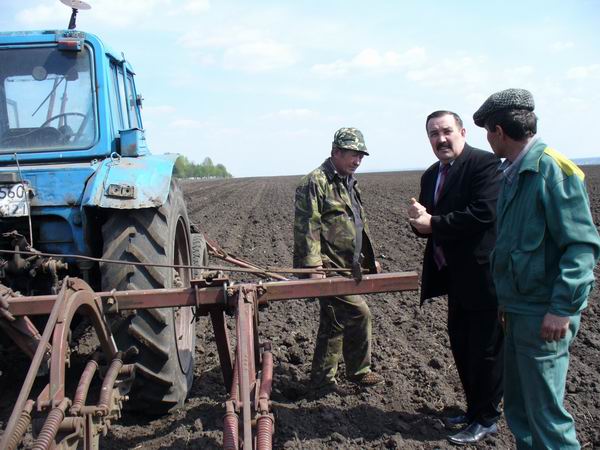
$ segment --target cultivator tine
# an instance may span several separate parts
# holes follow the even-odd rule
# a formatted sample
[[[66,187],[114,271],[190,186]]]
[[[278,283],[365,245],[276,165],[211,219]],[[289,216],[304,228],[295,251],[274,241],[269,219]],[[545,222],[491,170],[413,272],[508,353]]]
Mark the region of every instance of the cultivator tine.
[[[274,426],[274,418],[269,409],[269,405],[273,375],[273,360],[270,343],[266,343],[261,346],[258,341],[256,285],[242,285],[233,291],[236,302],[236,333],[237,341],[235,362],[229,398],[225,405],[226,413],[224,417],[224,435],[223,442],[224,448],[230,450],[242,448],[249,449],[270,450],[272,446],[272,437]],[[257,379],[257,368],[261,366],[260,377]]]
[[[65,412],[71,402],[66,398],[64,398],[59,405],[53,408],[48,415],[46,420],[32,449],[35,450],[46,450],[50,449],[59,430],[59,428],[65,417]]]
[[[107,415],[109,412],[110,402],[113,392],[114,386],[123,364],[122,358],[123,354],[122,352],[118,352],[113,359],[107,371],[103,381],[100,397],[97,408],[103,415]]]
[[[34,356],[25,380],[6,428],[3,436],[1,448],[8,448],[8,444],[13,439],[12,437],[16,430],[18,421],[21,416],[21,412],[25,410],[25,405],[27,402],[37,374],[46,351],[46,346],[49,345],[50,337],[53,332],[61,306],[64,301],[68,284],[65,283],[58,296],[49,317],[46,327]]]
[[[230,347],[230,343],[228,331],[225,322],[224,312],[219,310],[214,310],[210,312],[211,321],[213,328],[221,368],[226,391],[229,392],[232,386],[232,381],[235,377],[234,372]]]
[[[85,404],[91,382],[99,366],[98,362],[100,355],[95,353],[90,361],[88,361],[78,384],[72,406],[69,411],[73,415],[77,415]]]
[[[262,367],[260,381],[260,387],[258,399],[256,424],[257,428],[257,450],[270,450],[272,447],[272,437],[274,430],[274,416],[270,412],[270,397],[272,388],[273,376],[273,356],[271,352],[271,344],[266,342],[263,346],[264,350],[262,354]]]
[[[234,366],[230,392],[229,397],[225,404],[226,413],[224,417],[223,432],[223,444],[224,450],[239,450],[239,416],[237,412],[239,409],[239,376],[238,378],[239,368],[238,361],[236,361]]]
[[[79,441],[83,438],[85,449],[98,449],[98,439],[100,434],[108,429],[111,420],[118,418],[135,372],[133,364],[123,364],[123,353],[117,350],[99,298],[82,280],[66,279],[61,292],[57,295],[45,329],[22,388],[4,433],[1,448],[16,449],[19,445],[32,420],[33,407],[43,417],[34,421],[34,425],[43,421],[37,438],[32,448],[38,450],[45,450],[57,447],[76,448]],[[96,353],[86,366],[78,383],[73,404],[65,394],[65,373],[68,355],[67,341],[71,322],[76,312],[84,313],[89,316],[99,339],[106,359],[110,364],[103,381],[98,406],[84,406],[93,377],[97,373],[100,354]],[[50,341],[52,335],[50,374],[49,382],[38,396],[35,402],[29,398],[35,377],[43,360],[43,355]]]
[[[237,324],[237,347],[236,358],[239,363],[239,387],[242,412],[242,436],[243,447],[249,449],[253,447],[251,394],[252,389],[255,388],[256,376],[254,361],[254,344],[253,327],[254,305],[255,296],[251,290],[247,290],[242,285],[238,291],[238,297],[236,314]]]
[[[25,405],[19,416],[17,423],[11,436],[8,436],[8,440],[6,448],[8,450],[16,450],[18,446],[22,440],[30,424],[32,419],[31,415],[35,402],[32,400],[28,400]]]

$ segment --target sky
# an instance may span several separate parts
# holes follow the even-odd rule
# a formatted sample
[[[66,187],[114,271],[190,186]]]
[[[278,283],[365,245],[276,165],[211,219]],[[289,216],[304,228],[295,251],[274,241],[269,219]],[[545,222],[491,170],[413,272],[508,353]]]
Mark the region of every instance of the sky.
[[[463,1],[355,0],[86,0],[93,9],[78,12],[78,29],[98,35],[117,52],[123,52],[136,72],[137,91],[144,96],[142,116],[149,146],[153,153],[179,153],[200,164],[207,156],[237,177],[305,174],[318,166],[330,153],[333,134],[339,127],[352,126],[362,130],[370,154],[358,170],[365,172],[428,168],[435,160],[425,132],[425,118],[432,110],[454,110],[464,119],[469,144],[489,150],[484,131],[473,124],[472,114],[491,93],[513,87],[529,89],[535,97],[539,135],[551,146],[571,158],[600,157],[600,140],[595,132],[600,126],[600,0],[467,0]],[[71,10],[57,0],[0,0],[0,31],[66,29]]]

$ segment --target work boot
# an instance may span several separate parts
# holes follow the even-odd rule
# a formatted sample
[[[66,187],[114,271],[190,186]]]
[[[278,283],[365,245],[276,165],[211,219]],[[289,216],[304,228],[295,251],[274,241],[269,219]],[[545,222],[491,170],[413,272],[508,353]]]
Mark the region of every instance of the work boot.
[[[360,386],[366,387],[373,386],[381,384],[385,381],[382,375],[372,372],[368,372],[368,373],[351,378],[350,381]]]

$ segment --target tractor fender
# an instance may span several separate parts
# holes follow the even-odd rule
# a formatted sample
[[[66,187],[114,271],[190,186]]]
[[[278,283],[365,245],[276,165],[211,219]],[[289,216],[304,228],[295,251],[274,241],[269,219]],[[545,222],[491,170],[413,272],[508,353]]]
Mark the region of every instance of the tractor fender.
[[[175,154],[155,155],[145,155],[141,157],[123,157],[115,153],[109,157],[93,164],[97,166],[94,174],[89,180],[83,193],[82,206],[94,206],[102,208],[129,209],[136,209],[152,207],[159,207],[167,201],[175,161],[179,155]]]

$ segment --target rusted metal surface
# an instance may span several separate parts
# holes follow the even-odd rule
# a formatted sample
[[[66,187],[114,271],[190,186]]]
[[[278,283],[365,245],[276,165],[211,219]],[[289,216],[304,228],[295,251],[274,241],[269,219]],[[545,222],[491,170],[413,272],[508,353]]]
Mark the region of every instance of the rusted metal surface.
[[[76,415],[80,412],[86,401],[90,385],[95,374],[99,366],[98,361],[99,357],[99,353],[95,353],[92,359],[88,361],[80,379],[70,411],[71,414]]]
[[[35,408],[35,413],[40,417],[35,421],[40,423],[38,437],[33,447],[40,450],[53,448],[61,442],[71,449],[79,441],[81,428],[86,428],[86,448],[97,448],[98,435],[107,429],[111,420],[120,417],[120,411],[128,389],[127,377],[133,377],[132,365],[122,366],[122,362],[114,357],[119,355],[102,307],[102,303],[87,284],[77,279],[65,279],[60,293],[55,297],[48,321],[10,418],[3,435],[0,448],[16,448],[31,419],[31,411]],[[116,375],[105,377],[103,387],[103,402],[97,406],[88,407],[84,405],[92,369],[85,370],[77,390],[78,405],[75,410],[67,411],[72,402],[65,392],[65,379],[68,362],[68,336],[72,319],[76,313],[88,315],[100,342],[105,359],[112,362],[111,367]],[[50,374],[48,383],[37,397],[35,403],[31,398],[33,383],[43,361],[46,348],[51,344]],[[123,376],[117,385],[117,375]]]
[[[343,277],[277,281],[261,283],[229,284],[225,277],[208,280],[193,280],[189,288],[128,291],[93,292],[84,281],[66,278],[58,295],[4,298],[4,321],[29,315],[49,314],[47,325],[36,349],[32,363],[4,434],[1,448],[16,448],[31,419],[32,408],[42,419],[41,431],[34,448],[48,449],[61,442],[73,449],[81,439],[86,450],[98,448],[100,435],[107,432],[111,422],[119,418],[132,380],[135,375],[134,364],[125,364],[126,355],[117,349],[110,331],[107,315],[122,310],[189,306],[194,307],[197,315],[210,315],[218,350],[225,386],[229,394],[225,404],[226,413],[223,421],[224,448],[241,448],[267,450],[271,448],[274,425],[274,417],[270,409],[270,398],[273,381],[273,358],[269,343],[260,344],[258,329],[258,305],[287,299],[416,290],[418,280],[415,272],[364,275],[361,281]],[[75,313],[87,314],[99,338],[103,358],[110,365],[104,376],[98,405],[86,405],[89,387],[98,369],[100,354],[96,354],[83,371],[72,403],[65,390],[65,384],[69,350],[67,340],[71,322]],[[33,402],[30,398],[33,382],[50,345],[51,351],[49,382]],[[236,347],[232,352],[225,319],[225,313],[233,313],[236,321]]]
[[[268,282],[257,285],[257,296],[260,304],[281,300],[318,297],[393,292],[418,289],[418,277],[416,272],[399,272],[363,276],[362,280],[358,282],[352,278],[336,277],[321,279],[310,279],[287,281]],[[193,286],[188,288],[138,290],[133,291],[97,292],[94,296],[105,301],[112,299],[117,302],[119,310],[142,309],[161,307],[198,306],[201,312],[207,313],[216,307],[223,310],[227,305],[227,292],[222,286],[194,289]],[[28,315],[48,315],[52,309],[57,296],[45,295],[46,296],[23,297],[8,300],[9,306],[8,311],[15,316]],[[233,285],[228,288],[232,292],[239,287]]]
[[[225,321],[225,312],[216,310],[210,312],[210,315],[216,342],[218,354],[224,382],[227,392],[231,391],[233,376],[233,359],[231,353],[231,348],[229,336]]]

